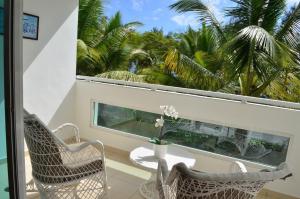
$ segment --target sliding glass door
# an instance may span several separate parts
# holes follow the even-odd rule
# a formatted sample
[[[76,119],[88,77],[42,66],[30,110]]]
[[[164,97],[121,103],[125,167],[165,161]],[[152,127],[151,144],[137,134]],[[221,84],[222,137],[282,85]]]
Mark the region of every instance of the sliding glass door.
[[[0,198],[3,199],[9,198],[8,185],[8,178],[7,159],[6,139],[6,135],[5,114],[5,105],[4,76],[4,0],[0,0]]]
[[[0,0],[0,199],[6,199],[25,198],[24,161],[24,153],[22,121],[22,114],[23,110],[22,105],[22,40],[21,32],[22,28],[22,0]]]

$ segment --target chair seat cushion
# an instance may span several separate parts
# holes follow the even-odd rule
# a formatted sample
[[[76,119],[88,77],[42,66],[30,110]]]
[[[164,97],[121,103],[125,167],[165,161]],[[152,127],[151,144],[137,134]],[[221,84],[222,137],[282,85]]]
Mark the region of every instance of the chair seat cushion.
[[[50,174],[46,176],[44,175],[40,175],[37,173],[33,172],[33,175],[35,179],[43,183],[50,184],[66,183],[68,182],[77,181],[79,180],[98,173],[103,171],[103,165],[102,160],[97,160],[95,161],[94,161],[79,167],[72,167],[72,168],[65,166],[56,166],[52,171],[46,172]]]

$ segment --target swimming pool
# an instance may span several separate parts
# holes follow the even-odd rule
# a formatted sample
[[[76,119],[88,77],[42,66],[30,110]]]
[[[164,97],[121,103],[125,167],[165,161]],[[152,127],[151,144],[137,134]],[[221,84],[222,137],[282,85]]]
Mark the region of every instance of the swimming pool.
[[[8,187],[8,183],[7,168],[7,163],[6,159],[0,159],[0,198],[3,199],[7,199],[9,198],[9,194],[4,190]]]

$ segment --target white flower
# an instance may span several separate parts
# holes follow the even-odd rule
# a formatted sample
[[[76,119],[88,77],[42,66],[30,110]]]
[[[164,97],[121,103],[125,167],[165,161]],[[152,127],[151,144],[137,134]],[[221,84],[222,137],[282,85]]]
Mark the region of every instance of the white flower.
[[[155,127],[158,128],[159,127],[163,127],[164,123],[164,120],[162,116],[161,117],[160,119],[156,119]]]
[[[169,107],[165,105],[161,105],[163,106],[160,106],[160,108],[163,112],[164,111]]]
[[[169,106],[169,111],[172,112],[176,111],[173,105]]]
[[[174,112],[173,114],[173,118],[176,120],[177,120],[179,115],[178,112]]]
[[[175,119],[179,118],[178,117],[178,113],[174,107],[175,106],[170,105],[172,106],[169,106],[167,111],[168,113],[167,117],[168,116],[169,116]]]
[[[166,105],[162,106],[160,106],[160,108],[163,112],[164,115],[169,116],[170,116],[169,111],[169,107]]]
[[[175,112],[176,114],[176,111],[174,107],[175,106],[170,106],[168,112],[169,110],[169,114],[172,116]]]

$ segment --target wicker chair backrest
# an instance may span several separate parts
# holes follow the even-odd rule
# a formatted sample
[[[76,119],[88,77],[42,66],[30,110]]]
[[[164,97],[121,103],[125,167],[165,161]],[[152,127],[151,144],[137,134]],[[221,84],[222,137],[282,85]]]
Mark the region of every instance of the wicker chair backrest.
[[[174,166],[167,180],[167,183],[170,187],[170,194],[175,194],[176,196],[171,198],[200,199],[251,199],[255,198],[257,194],[263,187],[267,183],[274,180],[281,178],[285,178],[291,175],[287,168],[285,164],[283,164],[276,170],[268,172],[242,173],[217,174],[205,173],[190,170],[182,163]]]
[[[40,180],[45,181],[45,180],[41,180],[47,176],[57,176],[65,174],[63,167],[63,162],[61,156],[61,152],[57,143],[50,130],[34,115],[29,115],[24,117],[24,127],[25,139],[28,147],[32,165],[33,171],[33,175]]]

